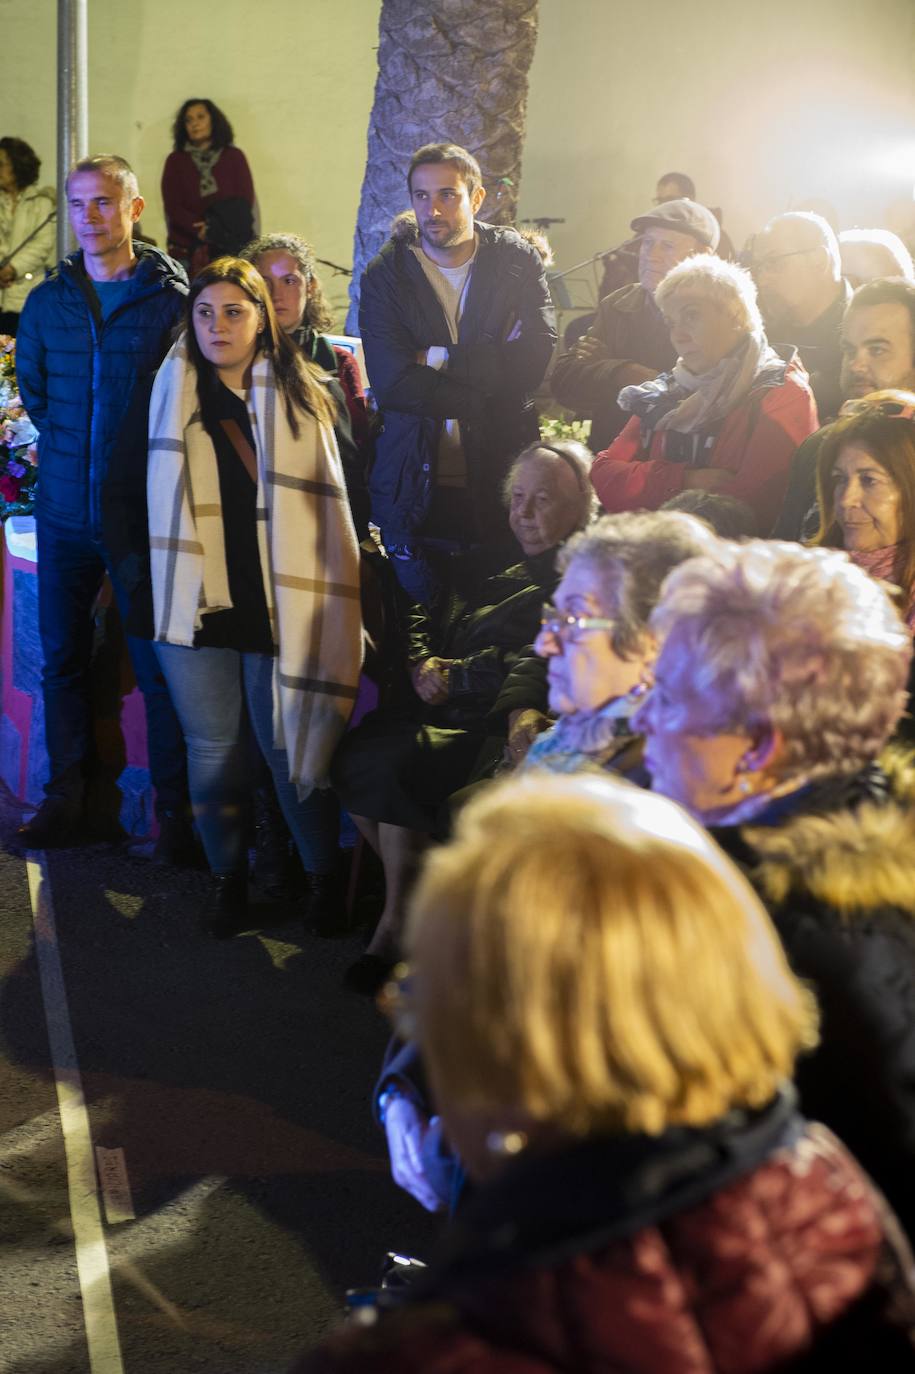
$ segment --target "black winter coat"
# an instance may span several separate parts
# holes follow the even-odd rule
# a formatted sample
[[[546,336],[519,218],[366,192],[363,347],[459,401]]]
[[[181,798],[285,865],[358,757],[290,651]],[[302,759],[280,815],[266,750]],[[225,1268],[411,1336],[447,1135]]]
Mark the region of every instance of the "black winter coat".
[[[555,341],[555,320],[540,254],[513,230],[478,223],[478,249],[456,345],[452,344],[444,311],[410,246],[416,235],[415,224],[390,241],[370,263],[362,277],[359,319],[368,373],[382,420],[369,485],[373,518],[389,544],[421,534],[433,494],[440,433],[444,419],[459,419],[479,538],[505,533],[500,487],[513,456],[539,436],[537,417],[530,396],[545,374]],[[416,353],[432,346],[448,347],[448,366],[441,371],[416,363]],[[520,336],[509,343],[507,338],[520,323]]]
[[[915,771],[894,762],[892,778],[875,767],[851,778],[825,780],[777,803],[750,827],[713,831],[720,845],[744,867],[768,907],[794,972],[813,986],[821,1009],[821,1044],[799,1062],[796,1077],[803,1114],[824,1122],[843,1139],[886,1195],[911,1236],[915,1236]]]
[[[487,577],[475,572],[475,556],[456,559],[443,602],[437,612],[431,614],[418,605],[413,608],[408,627],[408,660],[412,664],[432,656],[451,660],[448,701],[436,706],[424,706],[410,687],[406,693],[412,714],[419,714],[427,723],[442,727],[480,729],[520,652],[529,644],[539,629],[541,606],[553,593],[558,577],[555,569],[556,549],[515,564]]]
[[[28,297],[18,330],[16,366],[23,401],[39,433],[38,517],[101,538],[100,494],[112,447],[138,379],[157,368],[168,349],[172,330],[183,313],[187,287],[184,269],[161,251],[139,242],[134,246],[138,259],[126,297],[105,321],[79,252],[66,259]]]

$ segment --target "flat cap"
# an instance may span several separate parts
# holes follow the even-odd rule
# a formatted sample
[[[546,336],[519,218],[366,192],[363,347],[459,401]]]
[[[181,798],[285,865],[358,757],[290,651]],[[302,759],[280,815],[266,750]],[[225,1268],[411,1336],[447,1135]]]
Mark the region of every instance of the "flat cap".
[[[710,210],[698,203],[686,198],[661,203],[648,212],[635,218],[631,223],[631,228],[637,233],[641,233],[651,227],[661,227],[692,236],[700,246],[712,251],[717,249],[720,238],[720,230],[717,220]]]

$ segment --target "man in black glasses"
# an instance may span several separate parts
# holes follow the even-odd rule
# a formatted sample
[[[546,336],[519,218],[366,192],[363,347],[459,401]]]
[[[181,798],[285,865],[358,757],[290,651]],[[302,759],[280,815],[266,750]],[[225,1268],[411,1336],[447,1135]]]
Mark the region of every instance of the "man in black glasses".
[[[757,283],[768,336],[774,346],[796,346],[808,372],[822,422],[834,417],[841,400],[839,377],[841,361],[839,330],[852,290],[842,276],[840,251],[835,233],[825,219],[815,213],[798,211],[781,214],[772,219],[754,240],[752,270]]]

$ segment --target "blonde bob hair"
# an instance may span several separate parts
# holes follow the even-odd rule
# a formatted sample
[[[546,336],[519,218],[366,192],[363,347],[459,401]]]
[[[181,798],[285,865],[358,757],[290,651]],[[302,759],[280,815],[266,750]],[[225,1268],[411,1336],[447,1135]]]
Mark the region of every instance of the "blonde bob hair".
[[[743,268],[712,253],[691,255],[672,268],[663,279],[655,291],[655,304],[662,311],[665,303],[675,292],[685,292],[708,299],[719,309],[734,320],[745,334],[761,336],[763,332],[763,323],[757,300],[757,289],[751,274]]]
[[[882,586],[841,552],[776,541],[754,540],[739,544],[722,541],[713,554],[684,563],[669,575],[651,619],[651,628],[663,642],[657,666],[667,697],[664,710],[669,727],[700,735],[778,730],[783,741],[782,780],[854,773],[873,762],[889,739],[907,704],[907,682],[913,639]]]
[[[735,1108],[761,1108],[792,1073],[796,1054],[816,1041],[815,1001],[793,976],[764,909],[745,879],[699,827],[673,803],[602,774],[512,779],[495,785],[462,811],[453,842],[431,854],[412,901],[407,936],[414,972],[410,995],[412,1018],[441,1111],[518,1114],[570,1134],[641,1132],[657,1135],[674,1125],[703,1127]]]

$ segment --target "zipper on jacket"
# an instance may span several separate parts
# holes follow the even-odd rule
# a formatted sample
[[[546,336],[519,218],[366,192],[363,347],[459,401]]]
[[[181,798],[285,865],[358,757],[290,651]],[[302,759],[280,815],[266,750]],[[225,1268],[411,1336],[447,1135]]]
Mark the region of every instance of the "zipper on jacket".
[[[88,486],[87,499],[88,524],[91,537],[96,540],[101,539],[101,483],[96,478],[97,471],[96,456],[97,448],[95,430],[97,409],[95,404],[97,387],[100,383],[103,337],[110,324],[120,315],[159,293],[164,284],[159,278],[135,296],[117,306],[106,319],[102,316],[100,300],[91,285],[91,280],[82,265],[80,270],[73,268],[66,274],[81,294],[88,308],[93,340],[90,398]]]

